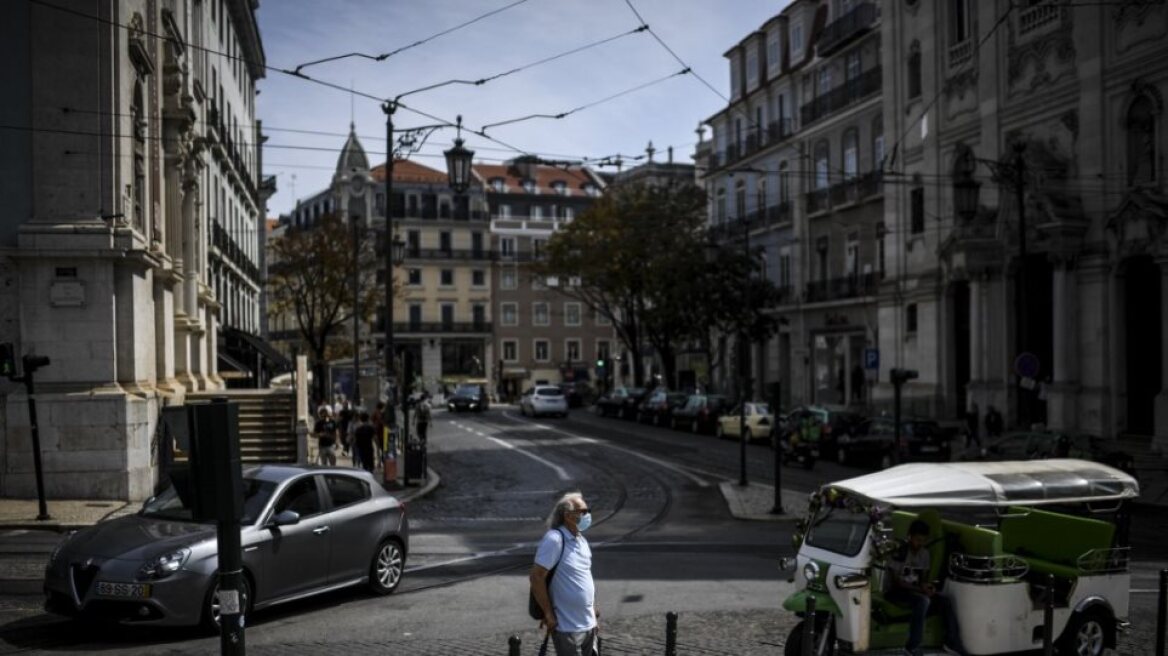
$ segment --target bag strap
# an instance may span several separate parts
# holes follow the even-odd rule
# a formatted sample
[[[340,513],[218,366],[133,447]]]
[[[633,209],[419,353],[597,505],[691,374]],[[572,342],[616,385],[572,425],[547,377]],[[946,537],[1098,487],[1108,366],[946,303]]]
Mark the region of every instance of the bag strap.
[[[561,533],[562,538],[561,551],[560,555],[557,560],[556,564],[553,568],[558,568],[558,566],[562,561],[566,547],[567,536],[563,535],[563,530],[561,526],[556,529]]]

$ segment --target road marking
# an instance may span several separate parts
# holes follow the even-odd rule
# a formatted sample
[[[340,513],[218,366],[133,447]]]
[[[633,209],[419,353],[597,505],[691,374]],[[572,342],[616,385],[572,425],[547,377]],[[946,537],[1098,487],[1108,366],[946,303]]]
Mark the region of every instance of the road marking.
[[[647,461],[674,472],[692,481],[700,487],[705,488],[711,486],[708,481],[675,464],[623,447],[608,442],[574,434],[555,428],[521,419],[504,411],[504,416],[510,419],[532,424],[539,428],[560,434],[583,443],[597,445],[615,449]]]
[[[553,470],[561,480],[568,481],[572,480],[566,470],[562,467],[552,462],[509,443],[495,437],[483,435],[488,439],[504,447],[515,451],[545,465]]]

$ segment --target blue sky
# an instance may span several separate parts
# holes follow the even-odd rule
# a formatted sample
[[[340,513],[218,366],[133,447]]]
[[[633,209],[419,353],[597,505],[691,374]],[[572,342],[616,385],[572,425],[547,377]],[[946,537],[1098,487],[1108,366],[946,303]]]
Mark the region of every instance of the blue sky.
[[[379,62],[350,58],[304,69],[312,77],[378,96],[389,96],[455,78],[478,79],[635,28],[640,24],[624,0],[530,0],[452,33]],[[447,120],[462,113],[465,125],[473,128],[534,113],[556,114],[676,72],[682,68],[648,33],[640,33],[475,87],[456,85],[408,96],[403,103]],[[349,52],[385,53],[516,1],[501,0],[265,0],[257,14],[269,66],[289,69],[308,61]],[[269,202],[270,217],[290,211],[296,197],[302,198],[327,186],[352,115],[372,162],[385,161],[385,118],[377,102],[270,71],[261,83],[256,112],[269,138],[264,150],[264,173],[277,176],[278,192]],[[488,130],[493,136],[524,151],[570,158],[641,154],[650,139],[663,159],[667,146],[674,146],[676,160],[690,161],[698,123],[725,103],[692,76],[681,76],[558,120],[537,119]],[[728,67],[721,54],[782,9],[786,0],[632,0],[651,28],[703,77],[725,95],[728,90]],[[442,170],[441,151],[451,145],[453,130],[435,132],[416,160]],[[472,135],[466,141],[482,161],[491,162],[515,156],[499,145]],[[434,123],[402,108],[394,117],[397,127]],[[306,134],[287,130],[304,130],[331,134]]]

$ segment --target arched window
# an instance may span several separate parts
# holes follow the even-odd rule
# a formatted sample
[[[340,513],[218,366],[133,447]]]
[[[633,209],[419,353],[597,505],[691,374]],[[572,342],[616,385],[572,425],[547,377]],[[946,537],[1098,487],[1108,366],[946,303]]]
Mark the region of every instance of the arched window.
[[[1127,114],[1127,156],[1129,184],[1136,185],[1156,182],[1158,176],[1157,131],[1160,111],[1154,100],[1147,95],[1139,95],[1129,107]]]
[[[715,209],[716,213],[716,219],[717,223],[725,223],[727,210],[726,190],[724,187],[720,187],[716,193],[716,205]]]
[[[914,41],[911,46],[907,62],[907,81],[908,99],[913,99],[920,98],[922,91],[922,62],[921,58],[920,45],[918,41]]]
[[[827,189],[829,185],[829,146],[827,141],[824,140],[817,143],[815,147],[814,153],[815,173],[814,188],[818,190]]]
[[[779,164],[779,202],[782,204],[790,202],[790,173],[787,162],[784,161]]]
[[[765,176],[761,175],[757,178],[756,187],[756,211],[761,212],[767,205],[767,185]]]
[[[845,180],[851,180],[857,177],[858,173],[858,130],[854,128],[850,128],[844,132],[842,143],[842,151],[843,171]]]
[[[746,215],[746,185],[744,180],[737,180],[735,187],[735,214],[736,218],[743,219]]]
[[[146,186],[145,178],[146,168],[146,128],[143,81],[139,78],[134,84],[131,108],[131,117],[133,140],[133,186],[131,195],[133,206],[133,224],[140,230],[145,230]]]
[[[878,116],[873,120],[872,127],[872,170],[877,171],[882,170],[885,153],[885,149],[883,127],[882,117]]]

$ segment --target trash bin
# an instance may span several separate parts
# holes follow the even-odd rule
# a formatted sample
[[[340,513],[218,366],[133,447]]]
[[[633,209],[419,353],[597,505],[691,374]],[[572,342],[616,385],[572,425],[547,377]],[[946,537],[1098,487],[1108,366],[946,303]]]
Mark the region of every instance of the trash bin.
[[[425,443],[415,440],[411,440],[406,446],[404,455],[405,461],[404,476],[407,481],[414,479],[426,479],[426,465],[427,451]]]

